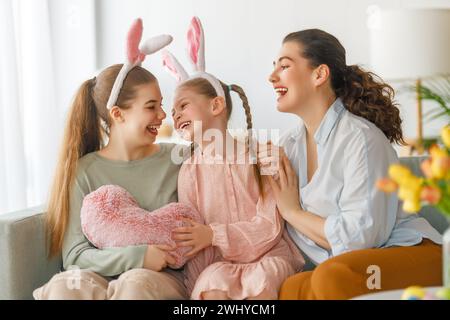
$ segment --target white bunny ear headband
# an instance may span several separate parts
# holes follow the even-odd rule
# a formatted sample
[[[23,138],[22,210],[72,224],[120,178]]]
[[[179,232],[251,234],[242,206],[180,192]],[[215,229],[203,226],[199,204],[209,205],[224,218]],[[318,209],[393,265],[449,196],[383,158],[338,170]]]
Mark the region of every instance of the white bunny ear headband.
[[[116,78],[107,103],[107,110],[111,109],[116,103],[125,79],[128,73],[135,67],[141,65],[147,55],[150,55],[160,50],[172,42],[172,37],[169,35],[161,35],[148,39],[142,43],[140,43],[141,41],[143,29],[142,19],[139,18],[134,21],[127,35],[127,59]]]
[[[176,58],[167,50],[163,50],[163,65],[176,80],[180,84],[185,81],[197,78],[204,78],[213,86],[218,96],[225,98],[225,93],[219,80],[215,77],[205,71],[205,59],[204,36],[203,29],[199,17],[193,17],[190,24],[187,34],[188,48],[188,56],[196,72],[190,76]]]

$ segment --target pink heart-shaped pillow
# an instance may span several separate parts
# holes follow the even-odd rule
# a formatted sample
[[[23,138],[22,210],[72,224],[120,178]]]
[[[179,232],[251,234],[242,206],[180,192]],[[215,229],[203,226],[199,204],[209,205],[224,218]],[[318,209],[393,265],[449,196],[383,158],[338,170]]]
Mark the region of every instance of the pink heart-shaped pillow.
[[[171,245],[175,244],[171,237],[171,233],[174,228],[185,226],[181,218],[188,218],[197,222],[204,223],[197,211],[189,206],[178,203],[172,203],[151,212],[141,208],[131,194],[123,188],[115,185],[105,185],[84,197],[81,213],[81,224],[83,233],[94,246],[101,249],[111,247],[122,247],[147,244],[152,245],[160,244]],[[187,260],[184,256],[192,248],[188,247],[180,247],[171,252],[176,261],[176,268],[182,267]]]

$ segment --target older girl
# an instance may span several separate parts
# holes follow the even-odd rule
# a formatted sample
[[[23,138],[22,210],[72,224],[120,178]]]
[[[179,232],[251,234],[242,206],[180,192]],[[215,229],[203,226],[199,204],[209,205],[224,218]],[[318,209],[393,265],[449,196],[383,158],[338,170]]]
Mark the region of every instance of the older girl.
[[[34,291],[34,298],[42,299],[181,299],[186,297],[182,273],[165,268],[175,262],[168,246],[146,245],[98,249],[87,240],[81,229],[80,211],[84,197],[104,185],[114,184],[122,187],[132,194],[142,208],[151,211],[177,200],[177,181],[179,166],[171,161],[172,144],[156,144],[155,140],[160,126],[166,115],[162,108],[162,98],[157,79],[147,70],[140,66],[146,54],[156,51],[170,42],[170,37],[157,38],[147,43],[143,53],[138,49],[143,23],[137,19],[130,31],[128,45],[128,61],[124,64],[110,66],[101,72],[98,76],[84,82],[76,94],[67,123],[62,148],[48,207],[47,217],[50,245],[50,257],[62,253],[64,271],[54,276],[48,283]]]

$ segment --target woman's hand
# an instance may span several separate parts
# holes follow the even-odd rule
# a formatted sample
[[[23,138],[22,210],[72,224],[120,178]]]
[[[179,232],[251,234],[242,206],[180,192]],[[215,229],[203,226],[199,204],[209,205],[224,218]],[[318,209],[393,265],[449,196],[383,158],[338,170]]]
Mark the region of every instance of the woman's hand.
[[[210,226],[198,223],[192,220],[188,219],[182,219],[189,224],[189,226],[177,228],[172,231],[172,239],[176,241],[178,247],[192,247],[191,251],[186,254],[186,257],[191,257],[193,256],[203,249],[212,245],[213,232]]]
[[[279,212],[285,220],[289,221],[291,217],[301,211],[299,190],[298,181],[298,177],[293,169],[289,160],[283,150],[280,148],[280,160],[278,172],[279,177],[276,181],[272,176],[267,177],[273,190]]]
[[[260,168],[261,175],[274,176],[277,180],[278,174],[279,162],[279,158],[281,147],[274,145],[269,141],[265,144],[258,144],[257,163]]]
[[[171,256],[169,252],[177,248],[175,246],[163,245],[148,245],[144,259],[144,263],[143,268],[148,269],[155,271],[160,271],[168,266],[170,267],[175,264],[175,260],[173,256]]]
[[[272,176],[267,177],[273,190],[279,211],[282,217],[292,225],[296,230],[304,235],[326,250],[331,250],[331,247],[326,237],[324,229],[325,219],[318,215],[301,209],[300,200],[298,178],[289,160],[282,149],[280,151],[279,179],[275,180]]]

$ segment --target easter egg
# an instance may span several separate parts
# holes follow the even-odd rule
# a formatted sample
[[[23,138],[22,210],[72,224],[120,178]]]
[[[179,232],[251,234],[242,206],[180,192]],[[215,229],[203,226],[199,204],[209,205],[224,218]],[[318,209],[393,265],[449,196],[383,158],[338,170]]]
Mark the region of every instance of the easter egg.
[[[413,286],[406,288],[403,293],[401,299],[404,300],[420,300],[424,298],[425,296],[425,291],[421,288],[423,287],[416,286]]]
[[[431,292],[427,292],[422,300],[437,300],[436,296],[432,293]]]

